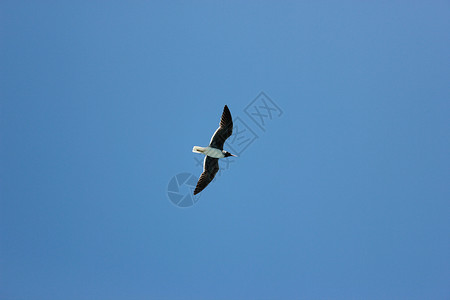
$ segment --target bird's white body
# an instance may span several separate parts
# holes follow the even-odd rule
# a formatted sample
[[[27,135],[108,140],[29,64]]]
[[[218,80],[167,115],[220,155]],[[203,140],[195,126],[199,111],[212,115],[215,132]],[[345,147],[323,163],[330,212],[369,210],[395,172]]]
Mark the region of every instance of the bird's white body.
[[[224,158],[225,156],[222,150],[210,147],[204,147],[194,146],[192,151],[196,153],[201,153],[207,156],[209,156],[215,158]]]

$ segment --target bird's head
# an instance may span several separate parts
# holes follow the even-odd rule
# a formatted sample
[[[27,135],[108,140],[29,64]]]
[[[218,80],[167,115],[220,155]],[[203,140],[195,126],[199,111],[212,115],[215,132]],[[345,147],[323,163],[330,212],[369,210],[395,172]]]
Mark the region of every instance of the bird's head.
[[[223,151],[224,157],[225,157],[234,156],[232,157],[237,157],[237,156],[232,154],[227,151],[223,150],[222,153]]]

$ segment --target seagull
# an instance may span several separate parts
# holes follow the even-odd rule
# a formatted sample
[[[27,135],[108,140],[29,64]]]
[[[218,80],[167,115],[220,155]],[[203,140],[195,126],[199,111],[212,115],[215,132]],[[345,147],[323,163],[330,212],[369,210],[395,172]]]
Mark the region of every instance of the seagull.
[[[201,153],[205,155],[202,174],[201,174],[193,194],[195,195],[201,192],[214,178],[219,169],[218,159],[231,156],[236,157],[238,156],[232,154],[227,151],[223,150],[223,146],[226,139],[232,135],[233,125],[232,117],[227,105],[225,105],[219,127],[212,136],[209,146],[207,147],[194,146],[192,151],[196,153]]]

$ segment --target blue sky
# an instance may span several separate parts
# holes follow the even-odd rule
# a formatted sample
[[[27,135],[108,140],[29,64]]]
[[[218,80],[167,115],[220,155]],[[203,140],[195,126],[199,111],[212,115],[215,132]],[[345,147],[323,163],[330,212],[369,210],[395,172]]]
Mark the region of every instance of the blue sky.
[[[371,4],[358,1],[271,1],[194,1],[190,2],[110,1],[1,1],[0,12],[0,299],[447,299],[450,294],[450,173],[450,106],[450,4],[446,1],[380,1]],[[198,176],[202,169],[195,165],[193,145],[207,145],[226,103],[235,119],[239,117],[258,137],[217,180],[203,191],[196,205],[181,209],[170,202],[166,191],[172,177],[184,171]],[[262,131],[244,111],[262,90],[284,113],[266,124]]]

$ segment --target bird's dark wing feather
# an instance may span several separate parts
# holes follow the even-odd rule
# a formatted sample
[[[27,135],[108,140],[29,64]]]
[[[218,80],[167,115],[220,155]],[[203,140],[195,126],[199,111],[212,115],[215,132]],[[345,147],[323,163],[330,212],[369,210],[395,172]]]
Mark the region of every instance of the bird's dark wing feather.
[[[203,169],[204,169],[203,173],[201,174],[195,189],[194,191],[194,195],[195,195],[202,191],[214,178],[216,174],[219,170],[218,158],[214,158],[212,157],[206,156],[204,160],[204,165]]]
[[[221,119],[219,128],[216,130],[211,139],[210,144],[209,146],[218,149],[223,150],[223,146],[226,139],[232,135],[233,125],[232,117],[230,112],[227,106],[225,105]]]

